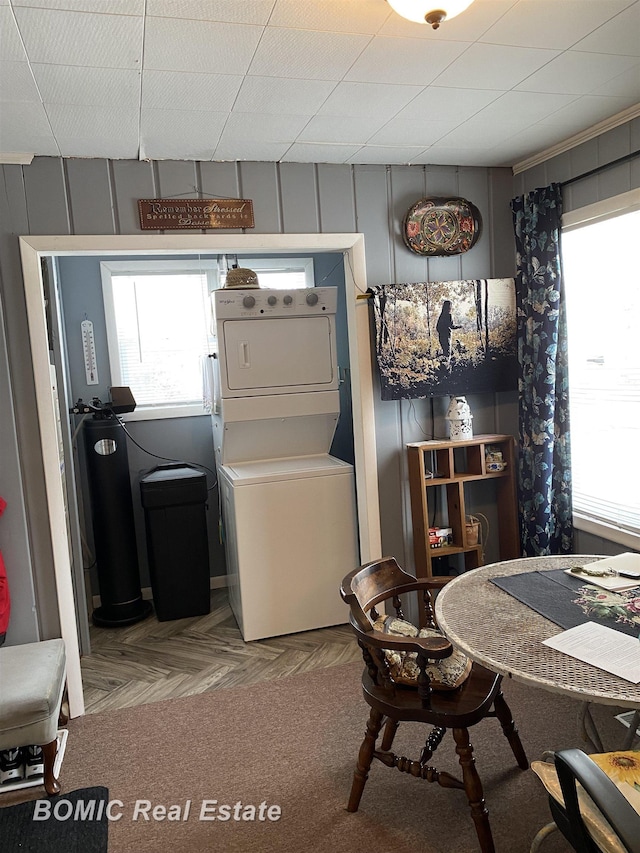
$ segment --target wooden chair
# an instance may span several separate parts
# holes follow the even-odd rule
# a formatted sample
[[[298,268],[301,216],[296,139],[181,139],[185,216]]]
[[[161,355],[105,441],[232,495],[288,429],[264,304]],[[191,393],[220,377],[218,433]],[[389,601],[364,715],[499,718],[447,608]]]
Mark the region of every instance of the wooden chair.
[[[400,595],[412,594],[419,599],[422,625],[436,628],[430,591],[443,585],[436,580],[418,580],[401,570],[394,558],[387,557],[367,564],[351,572],[342,582],[341,595],[351,608],[350,622],[362,651],[366,666],[362,680],[363,696],[371,709],[364,739],[360,748],[347,810],[354,813],[358,809],[373,758],[390,767],[448,788],[465,789],[482,853],[494,853],[494,845],[481,783],[476,768],[468,729],[486,717],[497,717],[521,769],[527,769],[529,765],[509,709],[501,692],[501,677],[474,663],[466,679],[457,688],[443,691],[433,689],[429,672],[433,673],[433,664],[452,656],[453,648],[443,636],[411,638],[374,630],[373,624],[381,617],[377,606],[388,601],[398,619],[404,619]],[[396,730],[401,721],[424,722],[432,727],[418,761],[398,756],[391,751]],[[462,772],[462,781],[446,772],[439,772],[429,762],[448,729],[452,731]],[[392,675],[388,659],[392,651],[417,655],[417,678],[414,687],[398,683]],[[384,725],[384,731],[380,748],[376,750],[376,741]]]
[[[541,848],[542,841],[553,831],[558,829],[577,853],[640,853],[640,815],[596,761],[609,758],[612,766],[622,766],[626,756],[630,765],[635,765],[635,779],[640,773],[640,752],[623,751],[590,757],[577,748],[555,752],[553,763],[534,761],[531,767],[543,783],[549,796],[549,806],[554,822],[541,829],[533,840],[529,853],[537,853]],[[610,762],[604,761],[605,768]]]

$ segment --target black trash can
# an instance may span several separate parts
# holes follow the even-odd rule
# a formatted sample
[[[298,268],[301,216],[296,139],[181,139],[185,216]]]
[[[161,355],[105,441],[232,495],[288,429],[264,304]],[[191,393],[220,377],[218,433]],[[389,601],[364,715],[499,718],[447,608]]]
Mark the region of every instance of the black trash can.
[[[210,613],[210,585],[209,554],[206,519],[207,486],[205,473],[184,464],[160,465],[140,480],[141,500],[144,510],[151,586],[156,614],[159,622]]]

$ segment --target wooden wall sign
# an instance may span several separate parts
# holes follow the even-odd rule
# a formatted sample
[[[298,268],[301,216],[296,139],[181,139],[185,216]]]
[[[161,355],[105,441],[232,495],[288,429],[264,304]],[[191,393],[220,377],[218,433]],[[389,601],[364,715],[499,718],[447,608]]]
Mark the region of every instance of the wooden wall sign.
[[[139,199],[138,204],[141,230],[217,229],[246,228],[254,228],[254,217],[252,201],[247,199]]]

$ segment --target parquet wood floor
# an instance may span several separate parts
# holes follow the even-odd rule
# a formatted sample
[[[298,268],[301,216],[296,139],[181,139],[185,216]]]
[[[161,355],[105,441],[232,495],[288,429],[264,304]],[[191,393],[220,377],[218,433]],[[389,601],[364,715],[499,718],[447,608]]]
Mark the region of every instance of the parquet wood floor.
[[[168,698],[188,696],[223,687],[255,683],[315,669],[328,667],[362,659],[351,629],[345,625],[245,643],[229,606],[226,589],[211,591],[211,612],[205,616],[158,622],[154,615],[132,626],[116,629],[91,627],[91,654],[83,657],[81,662],[86,712],[93,713],[144,704]]]

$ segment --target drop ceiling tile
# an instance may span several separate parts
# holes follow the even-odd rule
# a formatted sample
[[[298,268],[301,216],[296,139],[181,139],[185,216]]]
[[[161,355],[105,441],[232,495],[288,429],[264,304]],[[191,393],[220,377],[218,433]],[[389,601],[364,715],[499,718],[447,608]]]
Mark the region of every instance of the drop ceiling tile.
[[[591,95],[587,95],[577,99],[561,110],[538,123],[540,125],[550,125],[563,130],[563,138],[584,130],[611,116],[615,115],[630,106],[628,99],[607,97]]]
[[[517,121],[507,122],[484,121],[474,118],[444,136],[434,143],[433,148],[445,147],[470,148],[476,147],[485,149],[491,148],[521,131],[522,123]]]
[[[371,36],[363,35],[319,32],[276,28],[267,28],[261,40],[249,70],[251,75],[309,79],[340,80],[344,75],[370,40]]]
[[[619,56],[572,51],[568,51],[550,62],[543,68],[533,73],[514,87],[519,91],[551,92],[575,94],[586,94],[637,64],[637,59],[633,57]]]
[[[118,107],[128,106],[136,108],[139,102],[140,80],[139,70],[116,68],[103,68],[33,63],[33,72],[43,100],[47,103],[74,104],[89,106]]]
[[[323,103],[336,85],[335,81],[315,80],[302,80],[283,78],[250,76],[245,77],[234,105],[234,110],[240,112],[252,112],[273,113],[278,115],[314,113]]]
[[[296,142],[290,146],[285,155],[281,158],[283,162],[324,163],[344,163],[359,150],[360,145],[328,144],[321,144],[300,142]]]
[[[206,73],[245,74],[262,33],[262,28],[258,26],[154,17],[147,19],[145,33],[145,69],[201,72]]]
[[[345,80],[365,82],[404,83],[427,85],[433,80],[455,59],[469,46],[462,42],[443,41],[439,42],[418,39],[392,38],[376,36],[366,47],[345,76]]]
[[[455,121],[459,123],[470,117],[501,96],[501,92],[497,90],[492,90],[453,88],[430,86],[423,91],[407,106],[398,113],[397,118],[404,119],[433,117],[440,121]]]
[[[621,54],[640,56],[640,3],[637,2],[600,27],[596,32],[590,34],[573,46],[575,50],[599,53]]]
[[[278,162],[286,152],[289,147],[289,143],[264,143],[260,141],[248,140],[229,142],[222,140],[214,152],[213,159],[217,161],[236,160]]]
[[[139,147],[137,136],[123,137],[116,133],[109,137],[102,135],[96,137],[88,136],[81,139],[74,135],[68,138],[63,136],[57,137],[61,157],[76,157],[93,158],[97,157],[109,159],[132,159],[137,160]]]
[[[144,151],[144,157],[149,158],[169,159],[173,157],[180,159],[201,159],[210,160],[227,118],[227,112],[184,111],[160,109],[143,109],[140,118],[140,129],[141,147]]]
[[[428,148],[412,160],[412,164],[420,164],[454,166],[474,166],[485,167],[489,165],[510,165],[509,161],[501,162],[488,162],[494,159],[494,149],[465,149],[440,147],[436,148]]]
[[[0,150],[7,152],[12,151],[31,151],[40,153],[44,156],[56,156],[60,154],[53,133],[42,103],[19,101],[3,103],[0,121]]]
[[[318,115],[332,115],[336,116],[345,115],[361,116],[375,115],[382,123],[391,118],[404,107],[421,91],[421,87],[417,86],[385,85],[383,84],[343,82],[337,86],[319,110]]]
[[[34,62],[70,65],[127,68],[138,68],[141,61],[142,39],[142,18],[118,15],[96,15],[78,12],[47,10],[31,8],[16,8],[15,13],[30,60]]]
[[[125,139],[133,137],[137,139],[138,129],[139,111],[136,107],[127,109],[110,107],[91,106],[70,104],[47,104],[46,110],[50,123],[56,138],[60,137],[84,139],[89,138],[98,139],[102,137],[106,139],[119,136]]]
[[[593,90],[592,94],[599,95],[606,95],[632,98],[635,101],[640,101],[640,63],[633,66],[621,74],[612,78]]]
[[[577,95],[530,92],[515,92],[511,91],[502,95],[476,114],[475,119],[486,121],[520,121],[523,128],[555,113],[563,108],[576,99]]]
[[[142,90],[142,108],[223,112],[231,109],[243,79],[241,75],[208,74],[168,71],[148,70],[143,73]]]
[[[419,120],[401,120],[394,118],[368,140],[369,144],[391,146],[429,146],[454,129],[459,122],[453,121],[442,121],[425,119]]]
[[[271,114],[249,114],[233,112],[229,116],[223,132],[222,141],[232,140],[231,141],[255,138],[267,143],[294,142],[302,129],[309,121],[310,115],[289,115],[279,116]]]
[[[21,38],[10,8],[4,6],[0,8],[0,61],[27,61],[27,56]]]
[[[558,50],[529,49],[507,46],[476,43],[470,46],[466,52],[449,66],[434,82],[438,86],[462,88],[508,90],[548,63],[558,55]]]
[[[142,16],[144,9],[144,0],[12,0],[13,7],[36,7],[44,9],[74,11],[105,14],[136,15]]]
[[[269,22],[271,26],[324,31],[372,34],[376,33],[389,15],[390,7],[378,0],[303,0],[277,0]]]
[[[379,130],[383,123],[377,115],[361,116],[342,115],[344,116],[320,115],[312,118],[300,133],[297,141],[308,143],[354,144],[360,146],[366,143],[375,132]]]
[[[412,162],[414,157],[418,156],[422,153],[423,147],[399,146],[377,146],[365,145],[349,158],[348,162],[355,164],[408,164]]]
[[[473,42],[514,5],[515,0],[477,0],[466,10],[449,21],[445,21],[438,30],[433,30],[431,26],[407,21],[392,10],[385,23],[381,28],[379,34],[384,35],[418,38],[423,38],[434,41],[445,40]]]
[[[11,101],[32,101],[40,103],[41,99],[28,62],[8,61],[0,61],[0,102]]]
[[[584,2],[584,0],[520,0],[480,37],[479,42],[535,48],[553,48],[563,50],[570,47],[623,9],[630,0],[607,0],[607,2]]]
[[[190,19],[263,25],[267,24],[274,0],[224,0],[147,0],[146,8],[148,16]]]

